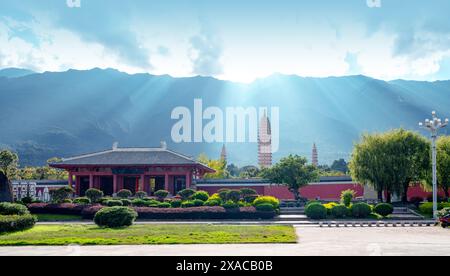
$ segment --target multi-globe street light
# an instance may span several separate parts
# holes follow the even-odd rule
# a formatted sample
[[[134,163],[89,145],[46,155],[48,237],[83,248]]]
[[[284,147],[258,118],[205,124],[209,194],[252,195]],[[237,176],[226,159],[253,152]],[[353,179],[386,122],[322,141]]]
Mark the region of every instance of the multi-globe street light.
[[[424,123],[420,121],[419,126],[424,128],[431,132],[432,146],[432,171],[433,181],[432,179],[433,185],[433,215],[434,219],[437,219],[438,205],[437,201],[438,197],[437,178],[437,151],[436,142],[438,135],[439,130],[445,127],[450,123],[448,118],[443,122],[437,115],[434,110],[432,113],[432,119],[426,119]]]

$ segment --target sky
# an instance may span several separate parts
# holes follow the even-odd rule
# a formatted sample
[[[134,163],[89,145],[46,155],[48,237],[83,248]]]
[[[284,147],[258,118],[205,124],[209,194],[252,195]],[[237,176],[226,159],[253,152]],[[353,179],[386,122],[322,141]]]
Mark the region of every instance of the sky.
[[[113,68],[130,73],[168,74],[175,77],[208,76],[239,82],[249,82],[277,73],[313,77],[343,76],[361,74],[384,80],[407,79],[432,81],[450,78],[450,0],[347,0],[343,1],[327,0],[133,0],[0,0],[0,68],[16,67],[30,69],[38,72],[49,71],[64,71],[70,69]]]

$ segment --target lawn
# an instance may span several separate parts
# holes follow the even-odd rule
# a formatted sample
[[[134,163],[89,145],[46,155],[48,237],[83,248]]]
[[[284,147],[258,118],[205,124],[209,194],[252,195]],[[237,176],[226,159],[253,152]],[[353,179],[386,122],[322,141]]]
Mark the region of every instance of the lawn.
[[[129,228],[117,229],[110,229],[102,228],[92,225],[38,225],[32,229],[22,232],[0,235],[0,246],[50,245],[67,245],[71,244],[86,245],[128,245],[157,244],[215,244],[250,243],[295,243],[297,239],[294,228],[290,226],[247,226],[181,225],[135,225]]]
[[[61,222],[74,221],[78,221],[82,220],[82,217],[77,215],[66,215],[46,214],[37,214],[36,217],[37,217],[39,222]]]

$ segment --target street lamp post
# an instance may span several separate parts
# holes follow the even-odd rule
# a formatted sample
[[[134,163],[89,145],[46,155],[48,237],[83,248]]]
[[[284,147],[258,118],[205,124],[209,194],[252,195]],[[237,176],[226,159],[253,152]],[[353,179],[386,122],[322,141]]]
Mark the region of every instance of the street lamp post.
[[[432,119],[426,119],[424,123],[419,123],[419,126],[423,127],[431,132],[432,144],[432,160],[433,194],[433,215],[434,219],[437,219],[438,206],[437,203],[438,194],[437,181],[437,151],[436,142],[438,135],[439,130],[447,126],[450,120],[446,118],[444,122],[437,117],[435,110],[432,113]]]

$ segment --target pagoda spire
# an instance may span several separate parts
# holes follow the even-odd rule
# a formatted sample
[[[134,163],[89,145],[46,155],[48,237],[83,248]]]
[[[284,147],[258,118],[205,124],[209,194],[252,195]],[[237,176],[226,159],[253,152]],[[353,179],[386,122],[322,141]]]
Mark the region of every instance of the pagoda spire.
[[[227,162],[227,154],[226,145],[224,144],[222,148],[221,155],[221,160]]]
[[[318,152],[317,148],[316,143],[313,144],[312,155],[312,164],[316,166],[320,165],[319,164],[318,156]]]

